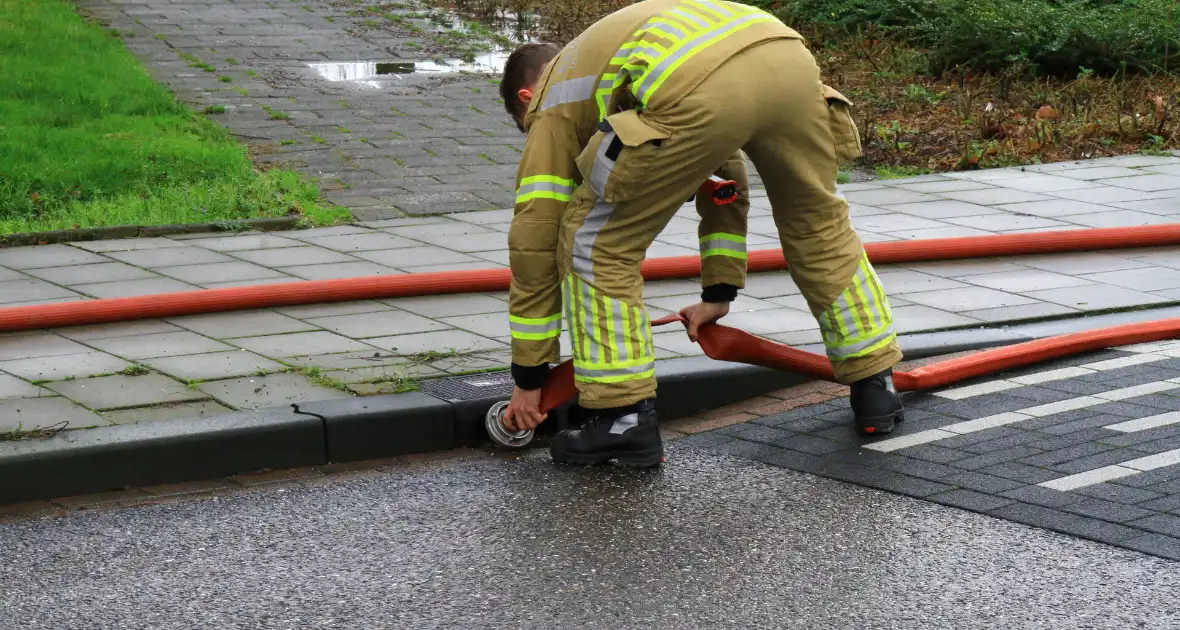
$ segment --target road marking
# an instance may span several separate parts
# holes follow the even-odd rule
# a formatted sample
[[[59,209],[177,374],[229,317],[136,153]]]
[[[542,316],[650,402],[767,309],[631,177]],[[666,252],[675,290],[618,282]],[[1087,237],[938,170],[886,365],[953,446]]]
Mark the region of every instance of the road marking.
[[[1098,372],[1148,363],[1167,359],[1172,357],[1154,354],[1145,353],[1099,361],[1079,366],[1052,369],[1007,379],[999,379],[962,387],[948,389],[933,393],[934,396],[955,400],[960,400],[976,396],[1012,389],[1018,387],[1068,379]],[[1177,349],[1180,349],[1180,342],[1177,342]]]
[[[865,448],[878,451],[887,452],[955,436],[957,434],[939,429],[931,429],[899,437],[872,443],[865,446]]]
[[[887,452],[967,433],[1018,423],[1022,421],[1110,403],[1159,392],[1180,389],[1180,378],[1156,381],[1112,390],[1096,394],[1071,398],[947,425],[935,429],[883,440],[864,446],[869,449]],[[1126,429],[1117,427],[1136,427],[1135,422],[1139,422],[1149,428],[1153,428],[1152,422],[1159,422],[1159,426],[1180,422],[1180,418],[1173,419],[1168,413],[1156,416],[1109,425],[1113,430],[1127,432],[1142,430],[1134,428]]]
[[[1126,433],[1136,432],[1170,425],[1180,423],[1180,412],[1176,411],[1163,413],[1104,426],[1103,428]]]
[[[949,389],[935,393],[932,395],[953,400],[959,400],[985,394],[998,392],[1023,386],[1022,384],[1007,380],[995,380],[972,385]]]
[[[1174,340],[1164,340],[1166,341],[1149,342],[1119,347],[1119,350],[1137,353],[1156,353],[1180,350],[1180,341]]]
[[[1062,491],[1067,491],[1124,477],[1139,474],[1140,471],[1116,465],[1110,465],[1080,473],[1066,476],[1043,482],[1037,485],[1047,488]]]
[[[1173,450],[1129,460],[1076,474],[1065,476],[1036,484],[1043,487],[1062,491],[1072,490],[1173,465],[1180,464],[1180,449]]]

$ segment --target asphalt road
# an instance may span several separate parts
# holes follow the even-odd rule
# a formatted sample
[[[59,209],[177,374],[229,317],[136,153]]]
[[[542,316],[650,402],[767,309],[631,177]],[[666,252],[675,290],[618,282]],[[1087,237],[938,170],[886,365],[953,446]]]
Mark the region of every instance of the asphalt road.
[[[542,451],[520,457],[483,455],[409,463],[390,470],[167,504],[74,513],[63,519],[32,519],[0,525],[0,624],[1,628],[113,629],[644,628],[856,628],[1176,628],[1180,620],[1174,597],[1180,585],[1180,564],[983,516],[673,444],[663,471],[556,468]]]

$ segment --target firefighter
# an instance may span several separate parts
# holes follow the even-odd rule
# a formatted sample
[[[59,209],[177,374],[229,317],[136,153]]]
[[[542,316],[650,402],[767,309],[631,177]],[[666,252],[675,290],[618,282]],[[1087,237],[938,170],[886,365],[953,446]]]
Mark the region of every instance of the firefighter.
[[[850,404],[861,433],[890,433],[904,411],[892,383],[892,368],[901,358],[887,297],[851,224],[848,205],[835,189],[838,163],[860,155],[860,142],[847,99],[821,82],[818,67],[798,33],[761,9],[725,0],[643,0],[604,17],[563,48],[541,43],[521,46],[507,60],[500,90],[507,112],[527,136],[517,175],[515,210],[508,237],[512,278],[509,303],[514,391],[504,421],[509,430],[532,429],[546,418],[538,403],[550,364],[559,361],[564,314],[579,393],[578,403],[589,415],[585,425],[556,433],[549,448],[555,462],[592,465],[612,460],[627,466],[659,466],[664,456],[655,410],[655,354],[650,323],[642,301],[643,283],[640,267],[649,246],[673,216],[712,173],[739,182],[739,201],[717,206],[705,195],[696,195],[702,264],[700,301],[683,309],[694,342],[701,326],[723,317],[745,281],[748,194],[745,154],[763,177],[788,268],[816,320],[838,382],[850,385]]]

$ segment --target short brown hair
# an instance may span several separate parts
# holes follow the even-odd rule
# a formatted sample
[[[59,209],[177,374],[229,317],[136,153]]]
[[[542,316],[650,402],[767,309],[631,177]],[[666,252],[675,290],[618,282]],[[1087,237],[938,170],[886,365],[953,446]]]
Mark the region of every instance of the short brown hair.
[[[504,102],[506,111],[516,122],[519,129],[523,132],[524,128],[521,121],[524,112],[519,110],[517,94],[520,89],[535,82],[545,65],[561,51],[557,46],[547,43],[525,43],[512,52],[506,61],[503,78],[500,84],[500,95]]]

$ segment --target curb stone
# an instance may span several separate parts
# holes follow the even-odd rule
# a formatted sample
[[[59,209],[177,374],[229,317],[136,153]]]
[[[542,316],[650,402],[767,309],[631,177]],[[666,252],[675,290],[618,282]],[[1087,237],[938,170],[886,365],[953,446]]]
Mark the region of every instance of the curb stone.
[[[487,445],[484,415],[492,404],[509,398],[513,385],[507,371],[432,379],[421,384],[422,391],[308,403],[201,418],[178,419],[60,433],[48,439],[0,442],[0,504],[228,476],[264,469],[313,466]],[[805,375],[698,356],[658,361],[658,412],[662,420],[671,421],[814,380]],[[993,328],[986,327],[901,335],[898,339],[907,360],[1015,344],[1055,335],[1130,322],[1180,316],[1180,306]],[[553,420],[538,427],[534,446],[569,422],[570,402],[553,411]]]
[[[301,217],[295,216],[280,217],[209,223],[201,223],[148,226],[137,226],[133,225],[71,230],[61,230],[0,235],[0,248],[117,239],[157,237],[168,235],[219,232],[230,232],[241,230],[276,231],[297,229]]]

